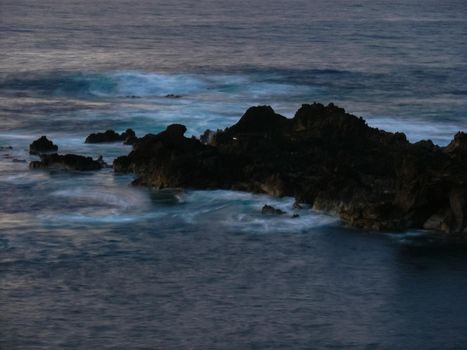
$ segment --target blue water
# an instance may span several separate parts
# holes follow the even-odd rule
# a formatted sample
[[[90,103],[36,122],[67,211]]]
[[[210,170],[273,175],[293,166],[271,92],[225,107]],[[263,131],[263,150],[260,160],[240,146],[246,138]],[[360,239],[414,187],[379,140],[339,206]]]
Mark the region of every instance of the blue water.
[[[429,138],[441,145],[447,145],[456,131],[467,129],[467,5],[464,0],[428,1],[305,0],[277,1],[179,1],[1,0],[0,9],[0,349],[430,349],[464,349],[467,343],[467,247],[449,245],[423,232],[379,234],[354,231],[343,226],[336,218],[308,209],[294,210],[292,198],[278,198],[228,191],[154,190],[129,186],[132,176],[114,175],[109,168],[95,173],[28,170],[28,144],[39,136],[48,135],[62,151],[103,157],[107,162],[130,151],[130,146],[83,144],[87,134],[111,128],[120,131],[130,127],[140,135],[163,130],[169,123],[185,123],[191,136],[230,125],[251,105],[265,104],[290,117],[303,102],[333,102],[366,119],[371,126],[405,132],[411,141]],[[264,218],[260,212],[263,204],[271,204],[288,212],[284,217]]]

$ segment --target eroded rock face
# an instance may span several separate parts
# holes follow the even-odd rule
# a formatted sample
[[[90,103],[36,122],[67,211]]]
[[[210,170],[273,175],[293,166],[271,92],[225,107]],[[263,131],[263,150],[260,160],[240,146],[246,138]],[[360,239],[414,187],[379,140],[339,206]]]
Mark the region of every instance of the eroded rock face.
[[[57,152],[58,150],[58,146],[57,146],[50,140],[48,140],[46,136],[43,136],[38,139],[32,142],[29,147],[29,153],[35,155],[39,155],[45,153]]]
[[[108,130],[104,132],[98,133],[92,133],[86,138],[85,143],[103,143],[122,142],[130,145],[136,143],[137,139],[135,132],[131,129],[127,129],[126,131],[120,134],[112,130]]]
[[[70,154],[63,155],[55,154],[43,154],[40,156],[41,160],[39,161],[32,161],[29,165],[31,169],[46,168],[53,169],[57,169],[74,170],[83,171],[98,170],[103,167],[103,163],[100,159],[94,160],[90,157],[86,157],[78,155]]]
[[[264,193],[276,196],[294,196],[298,203],[310,204],[317,209],[333,212],[351,226],[369,230],[405,230],[411,228],[424,228],[451,233],[460,233],[466,230],[467,137],[462,133],[457,134],[452,143],[445,148],[437,147],[430,141],[423,141],[413,144],[409,143],[403,133],[392,133],[369,127],[363,119],[349,114],[337,106],[314,103],[302,106],[292,119],[285,118],[267,106],[253,107],[247,110],[238,123],[222,131],[208,133],[209,140],[184,137],[185,128],[180,125],[172,125],[159,135],[147,135],[138,141],[129,155],[116,159],[113,166],[115,171],[135,173],[138,177],[134,183],[162,188],[166,187],[213,188],[233,189]]]

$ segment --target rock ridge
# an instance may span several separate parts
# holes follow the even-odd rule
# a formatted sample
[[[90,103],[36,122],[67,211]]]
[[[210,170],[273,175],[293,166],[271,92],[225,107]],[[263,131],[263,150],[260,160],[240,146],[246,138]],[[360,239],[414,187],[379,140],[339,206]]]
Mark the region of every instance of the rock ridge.
[[[184,137],[186,127],[178,124],[171,125],[162,133],[155,135],[149,134],[137,141],[129,155],[117,158],[113,165],[115,172],[130,172],[136,174],[135,184],[164,188],[169,187],[181,187],[201,189],[230,189],[269,194],[275,196],[294,196],[298,203],[309,203],[316,209],[334,213],[346,223],[357,228],[375,231],[401,231],[413,228],[422,228],[454,234],[465,234],[467,222],[467,135],[460,131],[447,147],[438,147],[428,140],[411,144],[403,133],[393,133],[368,126],[363,118],[355,116],[332,104],[326,105],[315,103],[302,105],[291,119],[278,114],[269,106],[250,107],[237,123],[223,130],[205,133],[202,139]]]

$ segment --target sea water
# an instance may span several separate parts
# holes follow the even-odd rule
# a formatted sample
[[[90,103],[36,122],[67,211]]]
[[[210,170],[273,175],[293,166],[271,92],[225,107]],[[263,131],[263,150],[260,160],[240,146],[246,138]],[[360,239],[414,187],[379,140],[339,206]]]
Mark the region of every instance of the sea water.
[[[87,173],[28,169],[28,144],[45,134],[57,144],[60,152],[103,157],[108,162],[131,151],[131,147],[117,144],[84,144],[85,137],[94,131],[134,129],[139,136],[164,130],[171,123],[185,123],[188,135],[198,135],[207,129],[220,129],[235,123],[249,106],[266,104],[290,118],[302,103],[332,102],[366,119],[370,126],[406,133],[409,140],[432,139],[436,144],[447,145],[458,130],[467,130],[467,4],[462,0],[347,1],[339,0],[177,1],[1,0],[0,9],[0,349],[463,349],[467,343],[467,249],[440,243],[424,232],[400,234],[363,233],[344,227],[335,217],[306,208],[294,211],[292,198],[279,198],[228,191],[157,190],[131,187],[132,176],[115,174],[109,169]],[[267,218],[260,215],[263,204],[269,204],[288,212],[283,217]]]

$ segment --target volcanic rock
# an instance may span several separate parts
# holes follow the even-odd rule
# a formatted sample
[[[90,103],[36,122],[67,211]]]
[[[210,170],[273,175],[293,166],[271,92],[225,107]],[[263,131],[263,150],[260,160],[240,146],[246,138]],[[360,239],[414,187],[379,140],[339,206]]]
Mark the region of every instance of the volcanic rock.
[[[51,140],[48,140],[46,136],[43,136],[38,139],[32,142],[29,147],[29,153],[35,155],[39,155],[45,153],[57,152],[58,148]]]
[[[80,155],[68,154],[64,155],[54,154],[40,154],[41,161],[32,161],[29,165],[30,169],[45,168],[58,169],[73,170],[84,171],[97,170],[101,169],[103,165],[101,160],[94,160],[90,157],[85,157]]]
[[[103,143],[122,142],[129,145],[134,144],[137,140],[135,133],[132,129],[127,129],[126,131],[120,134],[112,130],[108,130],[104,132],[98,133],[92,133],[86,138],[85,143]]]
[[[459,234],[467,230],[467,135],[459,132],[448,147],[437,147],[430,140],[411,144],[403,133],[392,133],[369,127],[363,118],[349,114],[336,105],[304,104],[291,119],[278,114],[269,106],[250,107],[235,125],[215,133],[209,132],[203,141],[184,137],[185,127],[177,124],[169,126],[167,130],[157,135],[147,135],[135,144],[130,154],[116,159],[113,165],[115,171],[137,174],[135,183],[159,188],[180,187],[203,189],[232,189],[281,196],[293,196],[298,203],[309,204],[315,209],[334,213],[350,226],[373,231],[401,231],[414,228],[425,228],[448,233]]]

